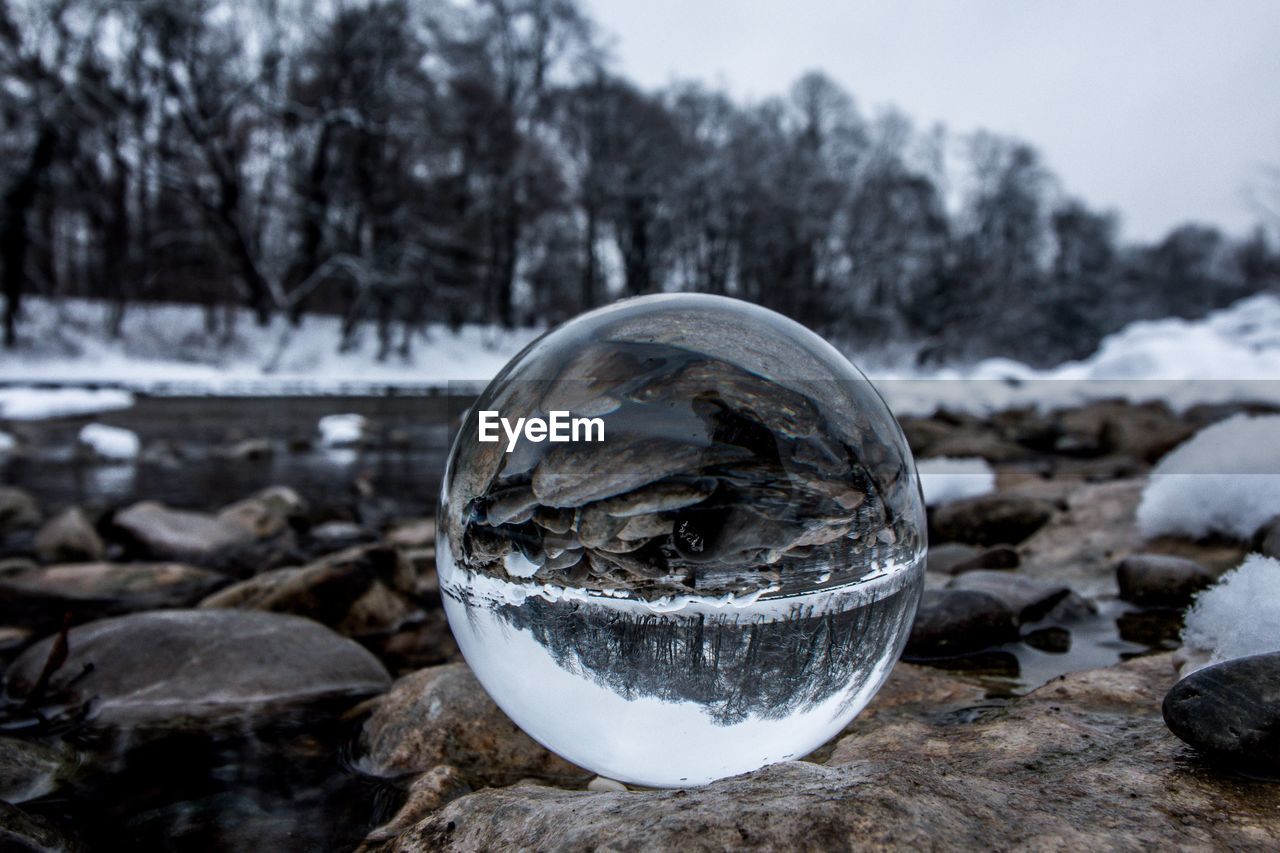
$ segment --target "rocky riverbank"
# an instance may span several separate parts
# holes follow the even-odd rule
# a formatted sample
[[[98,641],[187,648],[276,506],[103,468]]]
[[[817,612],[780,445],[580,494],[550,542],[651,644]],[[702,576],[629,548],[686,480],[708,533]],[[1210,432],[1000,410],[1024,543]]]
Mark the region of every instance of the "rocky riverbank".
[[[1183,612],[1193,596],[1255,549],[1275,551],[1278,527],[1261,530],[1254,542],[1143,536],[1134,518],[1151,466],[1181,441],[1235,410],[1208,406],[1178,415],[1162,406],[1101,403],[1047,415],[1028,410],[981,418],[943,414],[902,424],[918,458],[978,457],[995,467],[996,491],[932,507],[927,590],[905,657],[873,703],[841,735],[807,758],[686,791],[634,791],[576,768],[531,741],[493,705],[457,655],[434,581],[434,523],[386,509],[374,517],[278,485],[225,506],[180,509],[149,501],[105,509],[48,505],[42,496],[0,487],[0,653],[5,691],[0,713],[0,849],[153,849],[578,849],[938,847],[1215,847],[1274,850],[1280,843],[1280,787],[1269,781],[1277,726],[1274,660],[1201,671],[1172,692],[1186,660],[1178,639]]]

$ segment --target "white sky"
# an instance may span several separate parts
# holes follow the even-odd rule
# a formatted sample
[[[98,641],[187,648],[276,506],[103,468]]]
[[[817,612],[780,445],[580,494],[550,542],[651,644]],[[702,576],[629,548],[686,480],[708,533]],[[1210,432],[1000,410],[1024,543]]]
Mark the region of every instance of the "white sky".
[[[691,77],[723,86],[739,97],[754,99],[781,93],[804,71],[820,67],[850,90],[865,113],[895,104],[923,127],[941,120],[955,133],[984,128],[1034,142],[1067,191],[1122,214],[1125,237],[1148,239],[1185,220],[1206,221],[1240,233],[1259,218],[1248,194],[1267,165],[1280,166],[1280,0],[882,0],[586,0],[602,29],[614,35],[619,69],[648,88]]]

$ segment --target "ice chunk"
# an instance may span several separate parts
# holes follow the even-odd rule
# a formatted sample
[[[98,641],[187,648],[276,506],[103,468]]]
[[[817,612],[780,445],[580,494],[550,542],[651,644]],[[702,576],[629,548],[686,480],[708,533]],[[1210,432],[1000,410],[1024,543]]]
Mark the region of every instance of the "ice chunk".
[[[1280,651],[1280,561],[1255,554],[1248,556],[1241,565],[1220,578],[1216,584],[1200,593],[1186,617],[1182,638],[1185,646],[1208,654],[1210,663],[1267,652]]]
[[[936,457],[917,461],[917,467],[921,480],[926,504],[932,506],[960,499],[988,494],[995,489],[995,472],[986,460],[974,457],[953,458],[945,457]]]
[[[1241,415],[1222,421],[1201,431],[1163,458],[1152,471],[1137,511],[1138,526],[1145,536],[1180,535],[1196,539],[1215,533],[1247,541],[1261,525],[1280,513],[1280,415],[1250,416]]]
[[[367,425],[367,421],[364,416],[357,414],[335,414],[322,417],[317,424],[321,437],[321,445],[328,447],[347,447],[358,444],[363,436]]]
[[[134,400],[133,395],[126,391],[111,389],[60,388],[52,389],[44,388],[14,387],[0,389],[0,418],[11,420],[36,420],[117,410],[132,407]]]
[[[140,448],[140,441],[137,435],[130,430],[97,423],[91,423],[82,428],[78,437],[79,443],[90,450],[99,458],[116,461],[131,460],[138,456]]]

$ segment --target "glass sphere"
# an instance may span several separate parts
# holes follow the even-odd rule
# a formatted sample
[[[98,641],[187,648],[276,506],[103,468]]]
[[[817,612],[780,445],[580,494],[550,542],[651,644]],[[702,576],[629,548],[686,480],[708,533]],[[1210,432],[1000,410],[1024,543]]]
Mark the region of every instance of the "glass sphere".
[[[702,295],[659,295],[628,300],[578,317],[530,344],[489,384],[465,418],[450,454],[440,507],[437,561],[441,593],[453,633],[472,671],[499,706],[534,739],[581,767],[623,782],[669,787],[697,784],[803,756],[835,735],[862,709],[886,678],[906,641],[922,589],[926,546],[924,507],[914,462],[897,422],[868,380],[821,337],[777,313],[734,299]]]

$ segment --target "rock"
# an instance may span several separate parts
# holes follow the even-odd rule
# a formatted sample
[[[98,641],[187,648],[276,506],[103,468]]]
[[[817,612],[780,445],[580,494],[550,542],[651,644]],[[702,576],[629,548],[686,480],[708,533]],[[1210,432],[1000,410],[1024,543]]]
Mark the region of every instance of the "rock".
[[[0,626],[0,657],[6,657],[17,652],[27,645],[34,637],[33,631],[28,628],[10,625]]]
[[[978,650],[1016,638],[1016,619],[1014,611],[1001,600],[987,593],[967,590],[944,589],[924,591],[904,654],[907,659],[922,659],[951,656]]]
[[[1018,547],[1023,559],[1018,573],[1068,585],[1081,594],[1092,597],[1115,594],[1115,563],[1127,554],[1144,547],[1144,539],[1136,528],[1135,514],[1145,480],[1135,479],[1098,484],[1087,484],[1077,487],[1066,499],[1067,511],[1060,513]]]
[[[929,547],[927,553],[927,572],[950,575],[956,573],[958,567],[969,567],[982,553],[982,549],[972,545],[954,542],[947,542]]]
[[[415,610],[414,606],[390,587],[405,581],[410,570],[395,550],[384,546],[366,546],[335,553],[302,567],[283,568],[265,572],[221,590],[200,602],[200,609],[250,609],[303,616],[330,627],[347,636],[362,636],[392,630]]]
[[[1023,643],[1037,650],[1052,654],[1063,654],[1070,651],[1072,639],[1070,631],[1059,626],[1048,626],[1028,632],[1022,636]]]
[[[702,446],[672,439],[648,438],[639,440],[622,440],[595,445],[569,443],[557,446],[542,458],[533,472],[532,487],[539,502],[549,507],[578,507],[594,501],[622,495],[675,474],[683,474],[701,468],[732,462],[750,456],[747,450],[729,445]]]
[[[1269,778],[1280,779],[1280,651],[1225,661],[1196,671],[1177,683],[1164,698],[1162,709],[1165,722],[1173,733],[1207,757]]]
[[[358,764],[361,769],[374,775],[389,776],[424,772],[442,764],[454,765],[472,785],[509,784],[525,776],[566,782],[583,782],[591,775],[555,755],[527,736],[495,705],[464,663],[427,668],[399,679],[365,723],[359,738],[363,755]]]
[[[1280,514],[1260,527],[1256,533],[1253,541],[1252,550],[1272,558],[1280,558]]]
[[[377,535],[356,522],[335,520],[322,523],[308,531],[305,543],[306,550],[311,554],[318,555],[332,552],[371,542],[377,540]]]
[[[274,486],[260,491],[249,497],[225,507],[217,515],[218,521],[229,522],[242,528],[258,539],[265,539],[275,536],[288,529],[290,521],[306,512],[306,504],[294,489],[284,486]]]
[[[274,446],[270,440],[265,438],[248,438],[236,442],[225,448],[221,453],[225,458],[236,461],[259,461],[271,458],[275,451]]]
[[[960,429],[952,432],[934,444],[930,451],[930,455],[950,458],[981,458],[993,463],[1002,463],[1015,462],[1027,459],[1030,455],[1025,448],[988,430],[970,429]]]
[[[61,562],[87,561],[94,562],[102,560],[105,554],[105,546],[93,525],[81,509],[72,506],[46,522],[35,537],[34,544],[35,552],[41,560],[52,563]]]
[[[294,709],[352,701],[384,691],[391,681],[378,660],[357,644],[312,621],[287,615],[249,611],[171,610],[136,614],[102,620],[73,628],[68,635],[69,655],[50,680],[47,699],[71,706],[89,705],[88,725],[102,728],[201,732],[220,724],[238,726],[269,720]],[[13,699],[27,699],[47,662],[55,639],[50,637],[25,650],[6,671],[6,694]]]
[[[1117,400],[1107,400],[1065,410],[1056,417],[1061,434],[1058,443],[1087,448],[1092,455],[1123,454],[1146,464],[1152,464],[1195,432],[1195,427],[1179,418],[1162,401],[1137,405]]]
[[[360,850],[371,849],[372,846],[392,840],[406,829],[425,818],[451,800],[471,790],[456,768],[446,765],[442,765],[418,776],[410,785],[406,800],[390,821],[371,832]]]
[[[13,487],[0,486],[0,535],[28,528],[34,528],[40,525],[42,518],[39,508],[34,498],[24,490]]]
[[[153,501],[144,501],[117,512],[113,519],[113,525],[137,551],[152,559],[185,561],[206,564],[220,559],[225,552],[247,544],[255,538],[253,533],[240,524],[203,513],[173,509]]]
[[[1161,723],[1155,707],[1173,677],[1169,656],[1158,656],[1056,679],[1033,693],[976,719],[954,715],[944,720],[890,719],[843,737],[826,765],[791,761],[694,789],[597,793],[533,786],[487,789],[455,799],[383,848],[401,853],[442,849],[794,849],[797,845],[817,849],[1139,849],[1160,848],[1273,849],[1280,845],[1280,822],[1274,786],[1186,770],[1177,742]]]
[[[0,578],[0,619],[16,624],[55,626],[61,623],[63,613],[70,611],[80,618],[107,615],[114,615],[158,608],[190,606],[230,581],[226,576],[180,563],[152,563],[124,564],[96,562],[50,566]]]
[[[624,792],[628,790],[624,784],[615,780],[603,777],[597,776],[589,781],[586,787],[588,791],[599,793],[618,792]]]
[[[394,547],[412,549],[434,547],[436,538],[436,525],[435,520],[430,518],[403,522],[392,527],[384,537],[386,542]]]
[[[939,542],[956,541],[985,546],[1021,542],[1047,523],[1054,514],[1054,505],[1047,500],[1014,494],[995,493],[971,498],[962,499],[934,508],[929,514],[930,540]]]
[[[17,804],[41,797],[55,790],[61,778],[67,771],[70,761],[66,751],[35,742],[0,736],[0,800],[10,803]]]
[[[1004,571],[974,570],[956,576],[948,585],[953,589],[974,591],[988,594],[1004,603],[1015,615],[1019,622],[1031,622],[1042,618],[1060,602],[1071,594],[1070,588],[1063,585]]]
[[[9,853],[76,853],[84,849],[78,842],[41,817],[29,814],[13,805],[0,800],[0,849]]]
[[[1026,459],[1031,455],[1026,448],[1004,438],[990,427],[977,421],[958,422],[949,415],[927,419],[915,418],[901,418],[900,422],[915,458],[949,457],[954,458],[979,457],[991,462],[1012,462]]]
[[[427,667],[460,660],[460,654],[442,608],[435,607],[419,614],[402,624],[397,632],[381,641],[376,650],[379,657],[395,675],[405,674]]]
[[[1214,582],[1216,575],[1200,563],[1189,559],[1159,554],[1144,553],[1131,555],[1123,560],[1117,568],[1117,579],[1121,598],[1137,604],[1176,607],[1188,604],[1196,593]]]
[[[962,543],[946,542],[928,548],[927,571],[939,574],[954,575],[977,569],[1013,569],[1019,565],[1020,557],[1016,550],[1006,546],[984,549]]]

